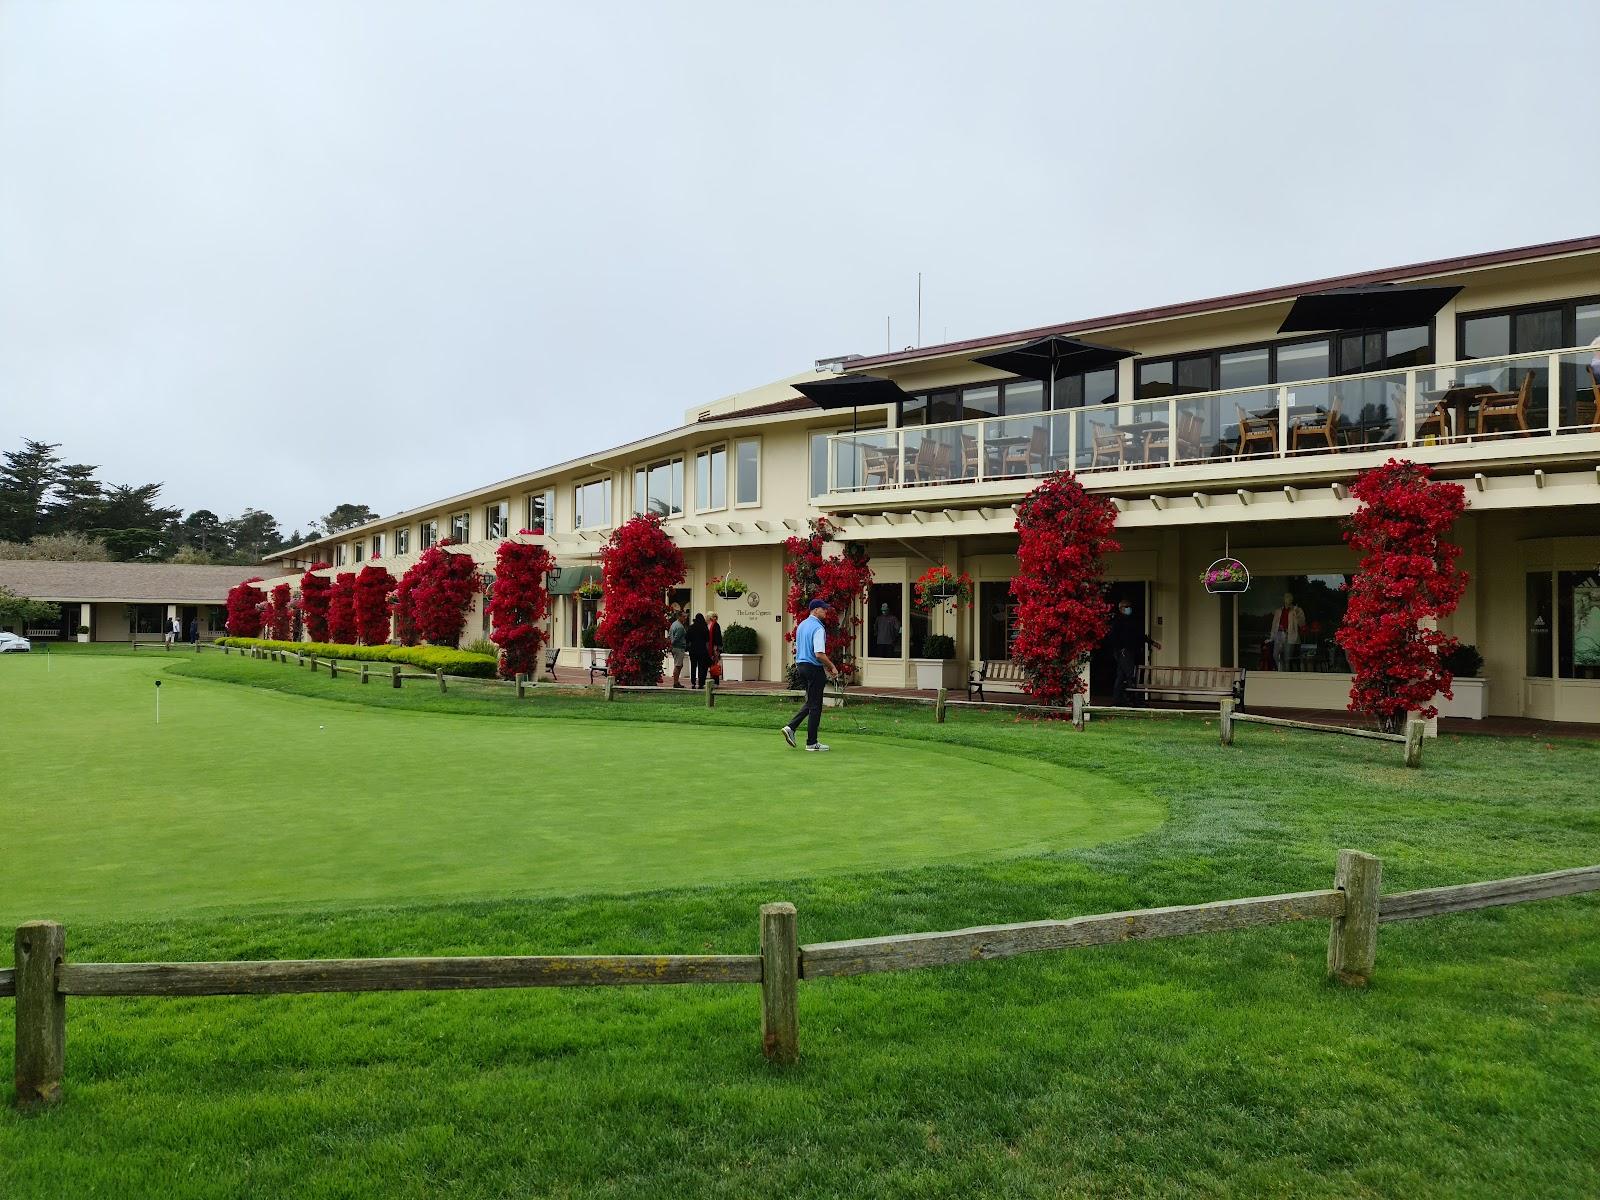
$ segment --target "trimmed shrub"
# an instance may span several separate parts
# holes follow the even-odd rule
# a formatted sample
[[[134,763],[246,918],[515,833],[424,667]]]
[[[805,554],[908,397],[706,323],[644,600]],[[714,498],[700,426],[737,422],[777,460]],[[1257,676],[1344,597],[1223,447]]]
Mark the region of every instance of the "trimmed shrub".
[[[326,569],[330,564],[318,561],[302,575],[298,606],[298,610],[302,618],[305,632],[313,641],[322,642],[328,639],[328,611],[332,581],[316,572]]]
[[[327,613],[327,637],[329,642],[340,644],[355,643],[356,639],[355,606],[355,573],[344,572],[336,575],[329,597]]]
[[[352,611],[354,631],[358,640],[367,645],[385,644],[389,640],[391,620],[390,597],[397,583],[386,568],[368,563],[357,575],[354,583]]]
[[[922,657],[928,659],[953,659],[955,655],[955,644],[952,637],[942,634],[930,634],[924,640]]]
[[[723,652],[729,654],[758,654],[758,636],[753,628],[735,622],[725,628],[723,638]]]
[[[367,646],[310,642],[297,642],[229,636],[217,639],[217,644],[238,647],[289,651],[316,657],[358,661],[398,663],[415,666],[428,671],[442,669],[449,675],[478,678],[494,678],[497,670],[497,658],[441,647]]]
[[[1468,643],[1460,643],[1451,651],[1441,656],[1444,668],[1454,679],[1481,678],[1485,660],[1475,645]]]

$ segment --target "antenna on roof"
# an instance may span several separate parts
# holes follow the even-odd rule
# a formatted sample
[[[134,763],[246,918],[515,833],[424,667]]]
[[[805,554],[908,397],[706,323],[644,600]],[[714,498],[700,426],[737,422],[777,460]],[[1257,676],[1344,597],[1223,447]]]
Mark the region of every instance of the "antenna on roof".
[[[886,333],[885,350],[887,354],[892,351],[891,318],[887,314],[885,319],[886,325]]]
[[[916,344],[919,348],[922,343],[922,272],[918,271],[917,280],[917,319]]]

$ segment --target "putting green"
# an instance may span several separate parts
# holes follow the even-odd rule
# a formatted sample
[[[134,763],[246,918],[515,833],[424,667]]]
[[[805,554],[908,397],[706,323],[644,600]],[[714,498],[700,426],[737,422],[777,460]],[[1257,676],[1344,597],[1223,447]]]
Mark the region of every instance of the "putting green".
[[[38,917],[109,919],[257,905],[308,905],[633,891],[1016,856],[1080,846],[1146,831],[1165,816],[1158,800],[1097,774],[955,746],[860,735],[835,737],[828,756],[790,751],[774,731],[706,725],[510,719],[369,708],[162,674],[160,658],[56,654],[50,667],[37,655],[0,657],[0,712],[5,713],[5,763],[0,788],[7,880],[0,892],[0,923]],[[161,724],[153,720],[156,678],[161,678]]]

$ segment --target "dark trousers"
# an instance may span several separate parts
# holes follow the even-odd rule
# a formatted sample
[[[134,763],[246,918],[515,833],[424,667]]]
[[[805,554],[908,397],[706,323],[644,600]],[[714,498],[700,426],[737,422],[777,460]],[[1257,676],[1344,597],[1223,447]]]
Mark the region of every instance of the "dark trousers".
[[[1135,681],[1137,664],[1132,649],[1117,649],[1114,654],[1116,672],[1112,704],[1118,707],[1128,705],[1129,699],[1128,687]]]
[[[826,676],[821,665],[798,663],[797,669],[804,681],[806,696],[804,705],[788,724],[791,729],[798,730],[803,719],[807,721],[806,734],[806,745],[816,744],[823,703],[823,698]]]
[[[709,672],[710,660],[709,654],[691,651],[690,655],[691,667],[691,686],[695,688],[703,687],[705,683]]]

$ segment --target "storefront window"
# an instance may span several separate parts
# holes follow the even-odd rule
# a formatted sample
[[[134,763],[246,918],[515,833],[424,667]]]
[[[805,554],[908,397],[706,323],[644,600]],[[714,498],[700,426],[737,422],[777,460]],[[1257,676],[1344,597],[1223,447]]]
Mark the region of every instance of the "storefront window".
[[[1552,577],[1550,572],[1531,572],[1526,575],[1525,595],[1526,599],[1526,676],[1533,678],[1549,678],[1552,674],[1552,648],[1553,610]]]
[[[868,656],[876,658],[900,658],[903,650],[903,632],[901,622],[903,595],[903,585],[898,583],[876,583],[871,586],[868,628]]]
[[[1011,645],[1016,623],[1016,603],[1010,592],[1010,581],[984,581],[979,584],[979,650],[983,660],[1007,660],[1011,658]]]
[[[1257,576],[1252,579],[1249,591],[1237,597],[1237,638],[1239,665],[1255,671],[1349,672],[1349,664],[1333,637],[1343,620],[1347,604],[1346,587],[1352,576],[1341,574],[1314,574],[1286,576]]]
[[[1559,640],[1559,674],[1561,678],[1592,679],[1600,678],[1600,570],[1594,571],[1561,571],[1557,579],[1558,627],[1563,635]]]
[[[166,615],[164,606],[153,604],[132,605],[131,618],[134,633],[141,635],[161,635],[164,631]]]

